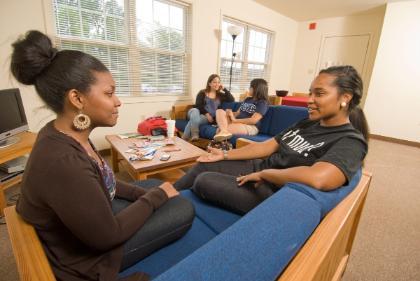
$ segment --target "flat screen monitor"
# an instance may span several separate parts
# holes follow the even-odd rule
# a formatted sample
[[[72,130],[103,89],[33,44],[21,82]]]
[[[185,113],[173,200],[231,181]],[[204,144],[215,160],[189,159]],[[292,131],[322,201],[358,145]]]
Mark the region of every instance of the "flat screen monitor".
[[[3,90],[0,90],[0,149],[17,143],[20,139],[16,135],[29,129],[20,93],[19,89],[7,89]]]

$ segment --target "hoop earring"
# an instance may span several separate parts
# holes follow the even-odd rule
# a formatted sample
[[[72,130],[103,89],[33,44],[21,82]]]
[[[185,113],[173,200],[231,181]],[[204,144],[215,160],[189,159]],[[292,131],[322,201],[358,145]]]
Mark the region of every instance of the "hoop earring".
[[[76,129],[76,130],[81,131],[85,130],[90,127],[91,123],[90,117],[87,115],[80,112],[79,114],[75,116],[73,120],[73,124]]]
[[[342,102],[340,105],[340,109],[343,108],[344,108],[348,105],[347,104],[346,102]]]

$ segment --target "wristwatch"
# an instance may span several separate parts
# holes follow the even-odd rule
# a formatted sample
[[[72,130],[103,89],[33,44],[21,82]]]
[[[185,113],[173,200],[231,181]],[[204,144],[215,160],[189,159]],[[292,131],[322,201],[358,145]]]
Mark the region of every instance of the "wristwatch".
[[[228,151],[227,150],[223,150],[223,159],[226,160],[228,159]]]

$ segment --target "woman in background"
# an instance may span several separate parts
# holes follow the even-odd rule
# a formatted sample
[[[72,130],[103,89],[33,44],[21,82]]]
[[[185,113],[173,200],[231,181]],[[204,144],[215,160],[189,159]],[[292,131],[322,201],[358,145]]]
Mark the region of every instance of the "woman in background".
[[[208,78],[205,89],[201,90],[197,95],[195,104],[193,108],[188,111],[187,116],[189,120],[184,130],[183,139],[187,140],[196,141],[199,137],[199,126],[205,124],[211,124],[215,123],[215,119],[216,111],[220,107],[223,102],[233,102],[234,98],[230,92],[220,83],[220,79],[219,75],[215,74],[211,74]]]
[[[340,187],[349,182],[361,166],[367,152],[368,126],[363,112],[359,105],[363,92],[363,83],[357,71],[351,66],[338,66],[322,70],[311,84],[308,105],[309,118],[298,122],[265,142],[256,142],[241,148],[227,151],[211,148],[209,154],[198,159],[199,163],[191,169],[178,181],[174,185],[178,190],[190,188],[201,198],[236,212],[243,214],[249,211],[271,195],[288,182],[296,182],[308,185],[316,189],[325,190],[333,190]]]
[[[222,141],[231,138],[232,134],[243,135],[257,135],[259,130],[258,128],[260,121],[268,110],[268,83],[263,79],[253,79],[250,84],[249,93],[245,100],[241,104],[238,110],[234,112],[230,109],[224,110],[219,108],[216,112],[216,120],[218,127],[217,133],[214,137],[214,141]]]
[[[89,137],[95,127],[111,127],[116,124],[121,103],[115,93],[115,82],[109,70],[96,58],[83,52],[70,50],[57,51],[47,36],[38,31],[29,31],[26,36],[13,44],[13,52],[11,62],[11,72],[18,81],[26,85],[34,85],[37,93],[50,109],[57,114],[56,119],[48,123],[40,130],[26,167],[21,188],[21,195],[15,208],[25,221],[33,225],[42,243],[57,280],[117,280],[117,272],[134,264],[157,249],[182,236],[191,225],[194,214],[192,206],[188,201],[178,196],[178,192],[167,182],[148,190],[116,180],[113,172],[95,148]],[[136,273],[123,280],[148,280],[147,274]]]

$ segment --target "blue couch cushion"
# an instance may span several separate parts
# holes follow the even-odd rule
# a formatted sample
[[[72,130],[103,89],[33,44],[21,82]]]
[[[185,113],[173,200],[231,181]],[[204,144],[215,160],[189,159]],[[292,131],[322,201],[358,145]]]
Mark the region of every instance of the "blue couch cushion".
[[[274,136],[281,132],[295,123],[303,119],[308,117],[308,113],[307,108],[301,107],[288,106],[284,106],[280,105],[281,106],[273,106],[272,115],[270,121],[270,125],[268,130],[266,134]]]
[[[312,198],[320,205],[321,211],[321,216],[323,217],[336,206],[356,187],[360,180],[362,175],[362,169],[360,168],[352,178],[348,184],[337,189],[330,191],[323,191],[315,189],[303,184],[297,183],[288,183],[287,187],[303,193]]]
[[[241,216],[210,204],[195,196],[193,192],[189,190],[185,190],[180,193],[192,202],[195,208],[195,213],[198,218],[208,226],[216,233],[220,233],[241,218]]]
[[[319,204],[305,194],[289,188],[281,189],[220,234],[196,251],[167,271],[158,276],[155,280],[159,281],[174,280],[190,281],[195,280],[242,280],[274,280],[279,275],[317,226],[321,218],[321,212]]]
[[[276,109],[276,107],[274,106],[269,106],[269,107],[266,113],[260,122],[258,129],[259,129],[259,133],[257,134],[265,134],[265,135],[269,134],[270,129],[271,125],[272,119],[273,114]]]
[[[226,103],[222,103],[221,108],[225,110],[228,109],[232,109],[233,111],[237,111],[239,109],[241,102],[224,102]]]
[[[175,126],[178,130],[184,132],[186,126],[188,122],[188,120],[180,119],[176,119]]]

